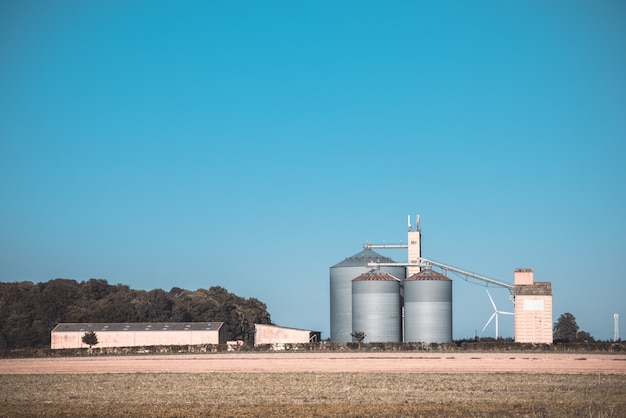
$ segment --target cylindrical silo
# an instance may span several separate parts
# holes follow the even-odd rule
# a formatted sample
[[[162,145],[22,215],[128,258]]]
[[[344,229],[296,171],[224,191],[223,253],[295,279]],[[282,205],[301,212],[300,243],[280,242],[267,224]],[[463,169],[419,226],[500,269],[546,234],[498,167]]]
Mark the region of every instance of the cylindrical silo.
[[[330,339],[334,342],[352,342],[352,279],[370,270],[369,263],[394,263],[392,259],[383,256],[370,249],[366,249],[329,268],[330,270]],[[402,280],[405,276],[405,267],[401,266],[387,266],[380,269]]]
[[[443,343],[452,342],[452,281],[447,277],[430,269],[426,269],[405,279],[404,286],[404,342]]]
[[[352,327],[354,332],[362,331],[365,335],[363,342],[401,342],[402,338],[401,313],[402,308],[400,292],[401,280],[381,270],[374,269],[352,280]]]

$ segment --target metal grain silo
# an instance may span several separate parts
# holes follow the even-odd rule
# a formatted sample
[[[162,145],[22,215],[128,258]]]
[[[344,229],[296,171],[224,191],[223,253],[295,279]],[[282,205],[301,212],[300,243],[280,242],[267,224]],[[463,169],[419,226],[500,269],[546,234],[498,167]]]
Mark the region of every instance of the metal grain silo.
[[[405,342],[444,343],[452,341],[452,281],[447,277],[430,269],[426,269],[405,279],[404,286],[404,338]]]
[[[358,276],[371,270],[367,263],[394,263],[392,259],[383,256],[370,249],[366,249],[329,268],[330,270],[330,339],[334,342],[352,342],[352,280]],[[401,266],[390,266],[388,267],[381,267],[381,270],[387,272],[396,277],[403,279],[405,276],[405,268]]]
[[[402,342],[402,331],[401,318],[402,305],[400,292],[401,280],[381,270],[374,269],[352,280],[352,330],[361,331],[365,334],[364,342]]]

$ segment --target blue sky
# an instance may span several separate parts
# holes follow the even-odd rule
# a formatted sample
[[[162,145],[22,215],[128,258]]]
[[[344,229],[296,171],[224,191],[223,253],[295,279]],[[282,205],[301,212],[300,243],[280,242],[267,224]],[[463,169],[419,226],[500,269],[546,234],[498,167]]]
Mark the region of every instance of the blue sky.
[[[422,214],[423,256],[512,284],[515,267],[533,267],[536,281],[553,281],[555,321],[564,311],[574,313],[580,327],[599,339],[613,338],[613,313],[626,317],[624,269],[620,262],[626,247],[626,5],[621,1],[319,2],[5,1],[0,11],[0,281],[42,281],[60,277],[81,281],[96,277],[142,289],[179,287],[193,290],[218,285],[238,295],[264,300],[276,324],[318,330],[329,337],[329,267],[360,251],[365,242],[406,242],[406,215]],[[480,331],[492,310],[483,285],[454,280],[454,339],[494,334]],[[499,309],[513,310],[505,289],[492,289]],[[513,336],[512,318],[501,318],[501,335]],[[390,252],[397,261],[406,261],[404,252]]]

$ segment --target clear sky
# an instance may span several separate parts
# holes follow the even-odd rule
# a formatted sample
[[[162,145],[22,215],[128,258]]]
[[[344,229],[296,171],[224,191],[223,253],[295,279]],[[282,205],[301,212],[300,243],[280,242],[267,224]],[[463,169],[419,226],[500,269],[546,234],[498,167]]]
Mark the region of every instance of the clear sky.
[[[364,242],[406,242],[406,215],[422,215],[423,256],[512,284],[514,267],[534,267],[536,281],[553,281],[555,321],[564,311],[573,313],[582,329],[601,339],[613,338],[613,313],[618,312],[626,323],[626,276],[623,263],[626,240],[626,4],[622,1],[391,1],[327,1],[305,2],[279,1],[4,1],[0,3],[0,282],[101,278],[138,289],[207,288],[217,284],[238,295],[263,300],[277,325],[318,330],[329,337],[329,267],[360,251]],[[454,339],[494,334],[493,328],[480,332],[492,311],[484,286],[454,279]],[[513,310],[505,289],[492,289],[499,309]],[[512,317],[501,317],[501,335],[513,337]],[[405,252],[390,252],[396,261],[407,261]]]

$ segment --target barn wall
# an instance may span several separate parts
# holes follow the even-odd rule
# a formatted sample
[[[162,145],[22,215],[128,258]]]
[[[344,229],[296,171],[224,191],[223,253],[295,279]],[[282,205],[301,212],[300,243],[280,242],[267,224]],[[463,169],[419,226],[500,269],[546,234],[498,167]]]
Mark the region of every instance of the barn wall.
[[[307,330],[303,330],[274,326],[255,324],[255,345],[270,344],[288,344],[309,343],[310,339],[311,331]]]
[[[144,346],[167,345],[187,345],[216,344],[225,343],[225,339],[222,335],[223,333],[217,330],[189,330],[187,331],[96,331],[96,335],[98,339],[97,347],[123,347]],[[82,338],[85,334],[84,330],[79,332],[52,332],[51,337],[51,349],[76,348],[84,348],[89,347],[82,343]]]

